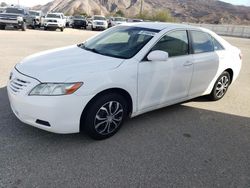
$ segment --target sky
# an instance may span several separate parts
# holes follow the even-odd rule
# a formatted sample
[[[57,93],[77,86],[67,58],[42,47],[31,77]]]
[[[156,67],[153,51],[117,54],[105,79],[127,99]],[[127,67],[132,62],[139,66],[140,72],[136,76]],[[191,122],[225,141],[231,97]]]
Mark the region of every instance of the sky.
[[[19,0],[19,1],[21,5],[30,7],[40,4],[42,5],[47,3],[53,0]],[[243,5],[250,6],[250,0],[223,0],[221,1],[227,2],[233,4],[239,5]],[[0,2],[5,2],[9,4],[18,4],[18,0],[0,0]]]

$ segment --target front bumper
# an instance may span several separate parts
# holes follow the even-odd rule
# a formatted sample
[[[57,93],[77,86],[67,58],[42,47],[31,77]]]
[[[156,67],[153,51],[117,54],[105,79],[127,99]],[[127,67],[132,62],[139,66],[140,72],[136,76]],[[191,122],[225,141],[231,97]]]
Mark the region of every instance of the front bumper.
[[[12,20],[0,19],[0,25],[6,25],[21,26],[22,24],[23,23],[17,20]]]
[[[72,94],[73,95],[61,96],[29,96],[28,94],[33,87],[40,83],[36,80],[23,75],[15,70],[13,72],[13,78],[9,82],[7,87],[8,95],[12,111],[16,116],[20,120],[25,123],[30,125],[50,132],[62,134],[72,133],[76,133],[80,131],[80,120],[82,112],[87,103],[91,100],[92,96],[85,96],[83,97]],[[28,84],[29,85],[17,92],[13,91],[13,82],[16,78],[27,81]],[[48,125],[41,123],[42,122],[47,122]]]
[[[95,29],[107,29],[108,26],[106,25],[98,25],[94,24],[91,26]]]
[[[43,24],[45,25],[43,26],[50,28],[62,28],[63,26],[63,24],[56,23],[52,23],[48,22]]]

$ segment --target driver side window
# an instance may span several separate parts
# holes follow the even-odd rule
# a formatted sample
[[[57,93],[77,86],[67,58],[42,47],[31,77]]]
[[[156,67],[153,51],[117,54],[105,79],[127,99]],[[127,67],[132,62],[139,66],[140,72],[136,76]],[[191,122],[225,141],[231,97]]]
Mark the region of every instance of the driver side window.
[[[171,57],[180,56],[184,55],[188,55],[189,51],[188,39],[187,32],[184,30],[180,31],[174,31],[170,33],[169,33],[160,39],[157,44],[153,47],[151,51],[158,50],[168,52],[170,58]]]

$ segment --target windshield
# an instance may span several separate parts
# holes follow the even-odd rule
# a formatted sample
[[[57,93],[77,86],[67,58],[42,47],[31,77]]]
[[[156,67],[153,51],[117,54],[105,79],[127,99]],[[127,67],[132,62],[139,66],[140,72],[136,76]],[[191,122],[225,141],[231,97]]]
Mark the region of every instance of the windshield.
[[[104,17],[99,16],[96,16],[92,19],[95,20],[106,20],[106,18]]]
[[[92,52],[108,56],[120,58],[124,59],[128,59],[132,57],[140,51],[154,36],[156,34],[160,31],[159,30],[127,26],[121,26],[110,29],[109,30],[109,31],[103,33],[84,43],[83,45],[78,46],[86,50],[92,51]]]
[[[125,19],[123,18],[114,18],[114,21],[125,21]]]
[[[9,13],[18,14],[24,14],[24,9],[14,8],[7,8],[5,11],[5,13]]]
[[[29,11],[29,14],[32,16],[39,16],[41,14],[39,12],[31,11]]]
[[[50,18],[61,18],[59,14],[49,14],[45,17]]]

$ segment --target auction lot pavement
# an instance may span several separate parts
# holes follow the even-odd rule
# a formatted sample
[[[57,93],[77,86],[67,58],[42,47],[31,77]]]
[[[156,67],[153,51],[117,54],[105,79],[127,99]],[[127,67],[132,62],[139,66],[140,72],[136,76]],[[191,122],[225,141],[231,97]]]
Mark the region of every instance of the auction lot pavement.
[[[26,32],[16,31],[0,31],[0,187],[45,187],[165,187],[181,187],[186,188],[190,187],[205,188],[217,187],[230,188],[250,188],[250,39],[230,38],[224,38],[242,50],[244,58],[242,70],[239,78],[231,87],[223,100],[216,102],[209,102],[205,98],[201,98],[148,113],[127,121],[119,132],[112,138],[102,141],[95,141],[82,134],[59,135],[46,132],[21,123],[12,113],[7,99],[6,84],[10,70],[17,63],[25,57],[36,52],[81,42],[98,32],[67,29],[63,32],[30,30]]]

